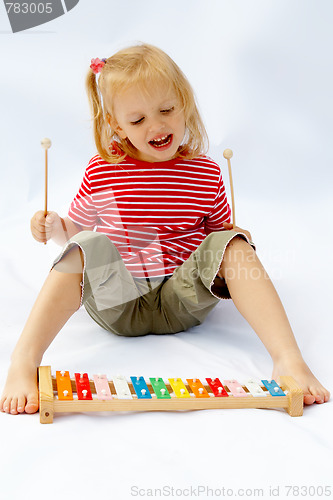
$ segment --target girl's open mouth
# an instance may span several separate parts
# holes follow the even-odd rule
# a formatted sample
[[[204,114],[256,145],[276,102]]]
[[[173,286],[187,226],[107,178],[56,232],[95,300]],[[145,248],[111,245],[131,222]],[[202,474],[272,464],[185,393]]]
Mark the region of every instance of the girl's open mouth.
[[[166,149],[170,146],[172,142],[173,136],[172,134],[169,134],[149,141],[149,144],[153,147],[161,150]]]

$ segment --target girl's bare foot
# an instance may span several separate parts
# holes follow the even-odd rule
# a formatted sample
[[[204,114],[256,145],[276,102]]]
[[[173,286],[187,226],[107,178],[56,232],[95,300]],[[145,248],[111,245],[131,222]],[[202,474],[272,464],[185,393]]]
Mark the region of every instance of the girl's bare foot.
[[[304,405],[310,405],[314,403],[323,403],[328,401],[330,397],[329,391],[322,386],[322,385],[313,374],[302,358],[296,357],[289,357],[278,361],[280,362],[274,364],[274,368],[272,378],[278,381],[280,375],[291,375],[302,389],[304,394]]]
[[[37,376],[37,367],[34,363],[28,362],[25,360],[16,360],[12,362],[9,370],[6,383],[0,401],[0,411],[13,414],[14,415],[25,412],[28,413],[34,413],[38,411],[38,399]]]

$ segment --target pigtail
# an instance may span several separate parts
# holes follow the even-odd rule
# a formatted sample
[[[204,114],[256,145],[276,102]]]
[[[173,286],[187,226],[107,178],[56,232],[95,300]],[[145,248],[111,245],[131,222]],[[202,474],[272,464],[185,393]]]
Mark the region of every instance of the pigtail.
[[[118,152],[113,151],[112,144],[112,140],[114,133],[107,119],[107,112],[103,106],[103,101],[101,93],[97,83],[97,77],[94,72],[90,69],[86,78],[86,87],[93,120],[93,128],[94,138],[98,153],[106,161],[112,163],[117,163],[123,159],[125,155],[120,156]]]

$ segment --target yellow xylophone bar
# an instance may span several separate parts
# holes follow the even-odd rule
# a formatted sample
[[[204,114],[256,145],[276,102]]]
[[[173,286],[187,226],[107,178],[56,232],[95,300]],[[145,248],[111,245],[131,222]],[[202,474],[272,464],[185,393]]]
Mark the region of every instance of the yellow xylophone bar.
[[[165,386],[172,397],[159,399],[155,395],[151,382],[146,382],[150,394],[149,398],[138,398],[132,382],[127,382],[130,391],[129,398],[125,399],[118,395],[113,382],[109,380],[108,384],[112,394],[112,398],[101,400],[96,398],[96,390],[94,381],[89,379],[89,384],[93,398],[89,400],[62,400],[57,397],[57,379],[51,375],[51,366],[40,366],[38,370],[40,423],[52,423],[54,414],[60,412],[89,412],[112,411],[166,411],[189,410],[218,409],[265,408],[283,408],[292,416],[301,416],[303,412],[303,392],[291,376],[280,376],[280,388],[285,392],[284,396],[272,396],[264,386],[260,390],[265,392],[265,397],[258,393],[258,397],[245,386],[241,387],[246,393],[246,397],[234,397],[230,391],[228,397],[215,397],[210,387],[204,383],[203,387],[210,397],[196,397],[187,382],[184,386],[190,397],[175,397],[172,386],[175,380],[181,383],[181,379],[171,379]],[[70,381],[73,393],[76,393],[76,382],[71,377]]]

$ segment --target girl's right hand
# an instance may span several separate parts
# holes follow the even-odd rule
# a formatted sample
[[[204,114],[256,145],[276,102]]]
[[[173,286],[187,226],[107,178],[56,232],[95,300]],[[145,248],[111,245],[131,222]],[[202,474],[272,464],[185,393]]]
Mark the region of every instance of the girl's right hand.
[[[233,226],[233,224],[229,223],[223,223],[223,226],[225,230],[233,230],[238,231],[245,234],[250,241],[252,241],[252,238],[250,232],[241,228],[240,229],[237,225],[234,229]]]
[[[62,226],[60,216],[55,212],[47,212],[47,216],[44,215],[44,211],[39,211],[34,214],[31,220],[31,232],[33,237],[36,241],[44,243],[50,239],[51,239],[54,234],[57,233]]]

